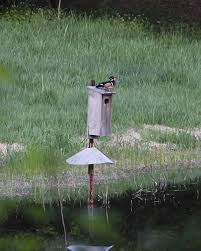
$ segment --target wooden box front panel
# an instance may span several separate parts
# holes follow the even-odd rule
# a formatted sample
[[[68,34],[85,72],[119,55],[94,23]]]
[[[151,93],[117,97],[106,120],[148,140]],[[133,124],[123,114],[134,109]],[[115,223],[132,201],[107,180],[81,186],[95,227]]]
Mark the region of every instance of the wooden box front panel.
[[[102,100],[101,117],[101,129],[100,136],[109,136],[111,133],[111,124],[112,106],[112,95],[104,95],[102,96]]]

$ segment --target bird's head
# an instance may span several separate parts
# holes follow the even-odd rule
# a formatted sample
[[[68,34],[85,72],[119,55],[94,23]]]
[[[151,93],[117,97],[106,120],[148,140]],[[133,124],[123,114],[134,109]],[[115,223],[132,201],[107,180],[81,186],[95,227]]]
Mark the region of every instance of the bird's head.
[[[114,82],[114,86],[116,84],[117,78],[115,76],[111,76],[110,75],[109,80]]]

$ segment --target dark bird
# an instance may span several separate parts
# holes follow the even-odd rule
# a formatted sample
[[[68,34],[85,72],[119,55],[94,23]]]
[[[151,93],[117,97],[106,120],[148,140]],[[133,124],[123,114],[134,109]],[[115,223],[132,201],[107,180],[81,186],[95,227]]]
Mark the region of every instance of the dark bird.
[[[96,88],[103,89],[110,91],[115,87],[116,83],[116,77],[112,76],[108,78],[110,79],[109,80],[104,82],[98,83],[96,86]]]

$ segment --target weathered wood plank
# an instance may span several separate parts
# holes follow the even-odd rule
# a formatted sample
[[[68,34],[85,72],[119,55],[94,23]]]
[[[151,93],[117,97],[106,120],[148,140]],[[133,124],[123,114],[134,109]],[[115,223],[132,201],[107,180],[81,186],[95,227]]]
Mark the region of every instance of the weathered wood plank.
[[[88,115],[87,124],[89,139],[91,135],[92,136],[109,136],[111,133],[111,124],[112,104],[112,94],[116,93],[114,92],[108,92],[108,91],[96,88],[97,87],[88,86]]]
[[[94,135],[98,136],[100,135],[101,125],[101,111],[102,95],[99,95],[101,94],[93,91],[94,90],[89,90],[88,99],[88,123],[88,131],[89,135]]]

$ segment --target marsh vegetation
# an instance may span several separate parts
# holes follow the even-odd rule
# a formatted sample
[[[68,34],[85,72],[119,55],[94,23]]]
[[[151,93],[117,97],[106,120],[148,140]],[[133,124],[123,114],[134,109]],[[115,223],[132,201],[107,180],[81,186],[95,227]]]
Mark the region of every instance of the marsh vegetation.
[[[37,203],[29,199],[14,200],[1,200],[0,209],[0,249],[5,251],[10,250],[38,251],[45,250],[57,251],[66,250],[66,246],[74,244],[108,246],[113,245],[112,250],[117,251],[121,250],[126,251],[151,251],[160,248],[160,250],[199,250],[201,246],[199,238],[200,234],[200,184],[192,184],[188,186],[182,186],[168,187],[166,191],[155,191],[154,193],[142,190],[137,192],[130,191],[119,198],[112,198],[107,206],[101,197],[96,204],[99,208],[95,208],[93,217],[88,215],[85,208],[86,202],[80,206],[79,203],[72,204],[62,199],[63,208],[62,206],[63,219],[65,224],[65,233],[62,224],[62,219],[61,210],[59,203],[45,204]]]
[[[138,188],[162,180],[166,182],[178,180],[183,181],[199,178],[200,142],[199,134],[201,109],[200,97],[201,91],[200,79],[201,71],[200,63],[201,41],[201,33],[198,28],[182,25],[176,25],[170,29],[163,28],[157,29],[143,21],[104,16],[100,17],[63,13],[60,19],[52,12],[41,10],[34,12],[28,10],[24,12],[1,13],[0,26],[1,34],[0,39],[1,71],[3,77],[0,81],[0,141],[12,144],[16,142],[26,146],[27,151],[17,154],[11,153],[1,159],[2,180],[16,180],[17,176],[29,180],[36,176],[45,178],[41,184],[45,184],[46,177],[52,176],[56,179],[55,188],[58,183],[57,176],[65,172],[67,178],[73,180],[74,184],[85,183],[85,168],[80,168],[77,172],[64,164],[65,158],[86,146],[86,106],[87,102],[86,87],[90,80],[95,78],[98,83],[114,73],[119,81],[117,92],[113,105],[113,136],[97,142],[98,147],[116,161],[115,167],[104,167],[97,172],[100,178],[97,182],[99,189],[104,192],[108,189],[105,183],[120,182],[122,186],[115,185],[112,191],[119,190],[124,191],[130,188]],[[172,131],[148,130],[146,125],[164,125],[174,129]],[[141,135],[136,139],[130,131]],[[167,166],[171,172],[164,172]],[[139,173],[135,170],[147,170]],[[75,176],[80,178],[74,180]]]

